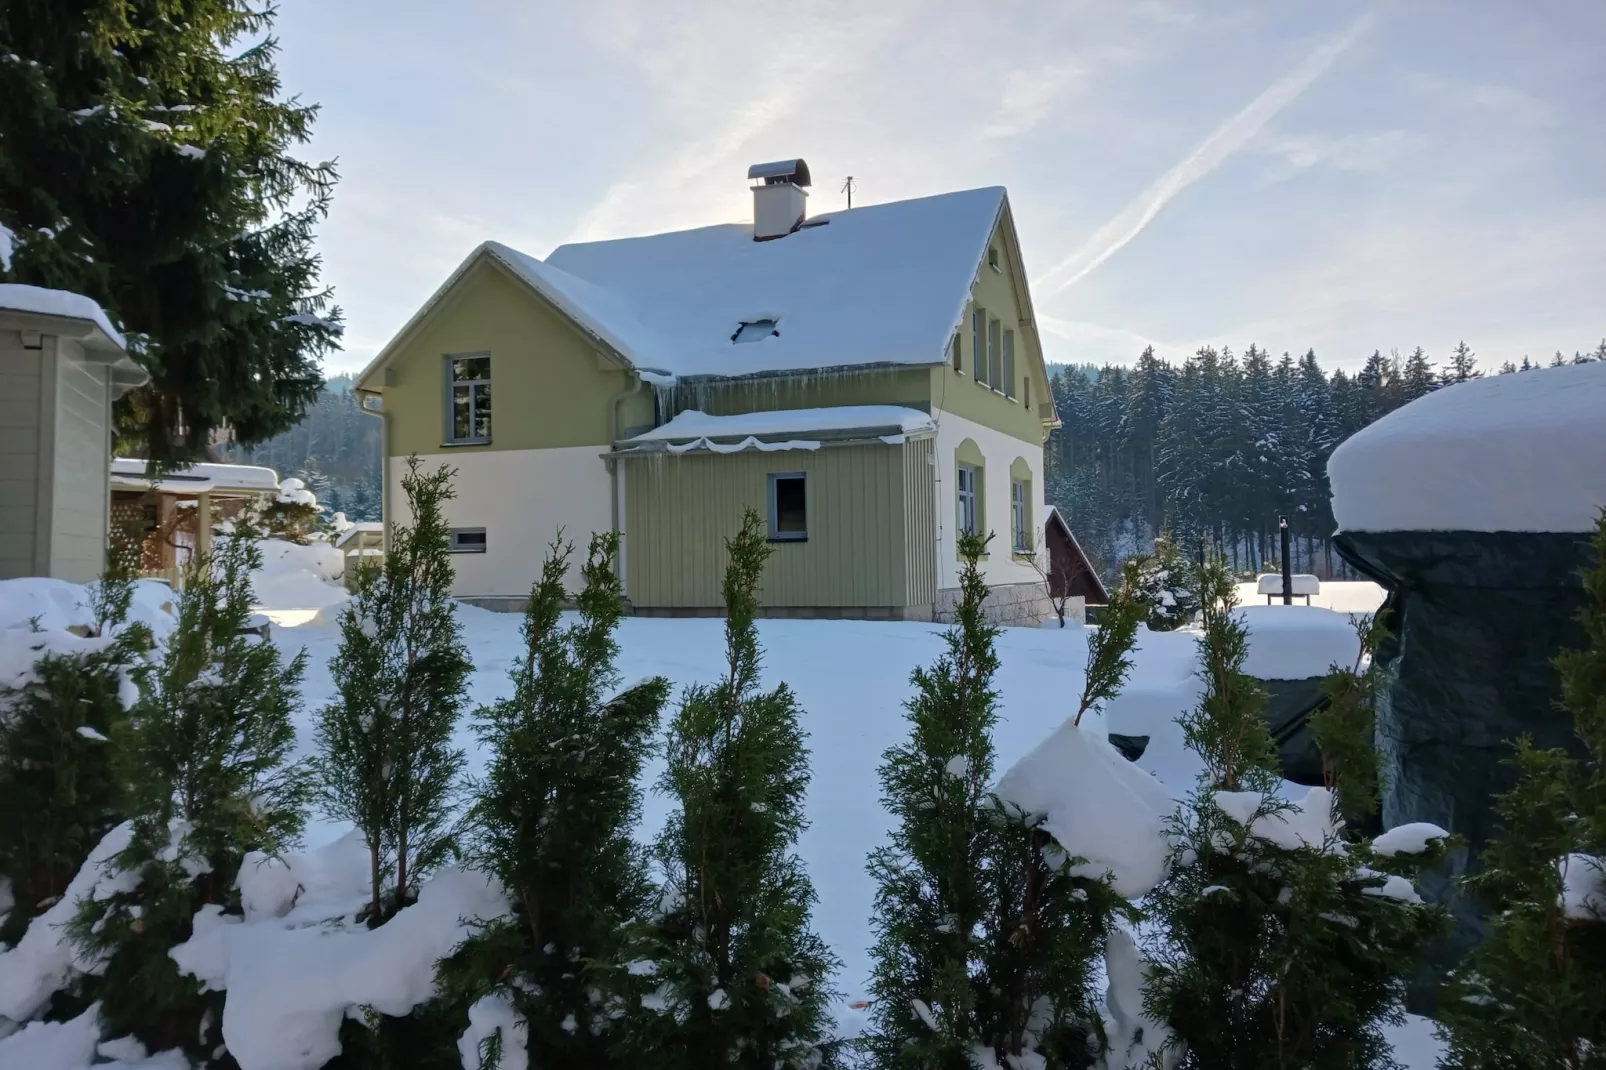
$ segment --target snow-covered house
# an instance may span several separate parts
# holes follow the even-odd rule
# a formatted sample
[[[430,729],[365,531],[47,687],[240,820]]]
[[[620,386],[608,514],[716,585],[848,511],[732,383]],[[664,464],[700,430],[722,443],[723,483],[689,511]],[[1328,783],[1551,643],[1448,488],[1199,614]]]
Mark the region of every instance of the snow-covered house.
[[[83,295],[19,284],[0,284],[0,579],[28,576],[45,576],[85,583],[103,572],[108,532],[108,458],[111,446],[111,408],[115,399],[147,377],[127,355],[123,339],[97,304]]]
[[[457,469],[456,499],[449,503],[459,598],[499,608],[520,606],[559,527],[580,544],[591,531],[621,531],[626,592],[638,613],[691,614],[719,608],[725,540],[750,506],[766,518],[774,548],[762,590],[767,613],[924,619],[942,615],[957,588],[957,530],[994,533],[985,568],[999,619],[1027,621],[1046,612],[1042,579],[1030,559],[1043,546],[1043,445],[1056,418],[1009,200],[1003,188],[976,189],[807,217],[808,166],[792,159],[751,168],[754,221],[642,237],[564,245],[542,260],[492,241],[477,247],[356,380],[365,408],[386,420],[386,519],[401,520],[400,477],[409,454]]]
[[[119,530],[141,538],[141,571],[177,582],[193,554],[210,552],[214,522],[235,518],[245,507],[282,493],[277,472],[267,467],[203,462],[166,472],[154,479],[148,475],[148,461],[135,458],[114,458],[110,465],[111,523]]]

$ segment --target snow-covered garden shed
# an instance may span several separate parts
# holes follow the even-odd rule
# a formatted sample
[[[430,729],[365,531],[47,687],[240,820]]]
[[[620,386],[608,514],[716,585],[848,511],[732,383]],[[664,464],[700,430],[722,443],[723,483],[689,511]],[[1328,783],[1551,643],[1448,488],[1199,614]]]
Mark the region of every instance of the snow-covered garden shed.
[[[994,534],[984,571],[995,591],[988,605],[999,620],[1034,624],[1049,612],[1038,556],[1046,561],[1043,444],[1057,422],[1008,196],[992,187],[807,216],[807,165],[798,160],[754,166],[753,221],[559,247],[543,260],[490,241],[475,251],[357,379],[364,406],[386,420],[386,520],[400,520],[402,461],[410,455],[457,469],[456,498],[447,505],[457,551],[455,595],[492,608],[520,607],[557,530],[582,543],[593,530],[621,532],[626,593],[640,613],[693,614],[717,611],[723,543],[749,507],[766,517],[774,549],[764,581],[764,610],[779,615],[928,619],[942,616],[957,590],[957,531]]]
[[[1559,681],[1551,660],[1561,648],[1582,646],[1586,638],[1574,616],[1584,601],[1579,571],[1592,560],[1587,538],[1606,503],[1606,364],[1592,363],[1500,375],[1446,387],[1391,413],[1342,444],[1329,461],[1338,550],[1347,561],[1386,588],[1394,638],[1381,653],[1391,680],[1378,706],[1378,730],[1386,758],[1385,826],[1429,820],[1465,838],[1471,851],[1456,862],[1457,873],[1472,864],[1495,829],[1490,797],[1510,784],[1510,741],[1526,733],[1541,747],[1575,747],[1570,717],[1558,707]],[[1469,904],[1456,902],[1465,942],[1477,933],[1476,913]],[[1437,894],[1455,900],[1451,885],[1443,884]]]
[[[111,406],[117,398],[147,377],[127,355],[123,339],[97,304],[83,295],[18,284],[0,284],[0,579],[28,576],[45,576],[85,583],[103,572],[108,532],[108,461],[111,445]]]
[[[280,494],[278,473],[267,467],[202,462],[167,472],[154,479],[147,474],[147,461],[134,458],[114,458],[111,462],[111,517],[113,525],[141,541],[141,571],[149,576],[164,578],[177,585],[193,554],[210,552],[213,524],[234,518],[247,506]]]

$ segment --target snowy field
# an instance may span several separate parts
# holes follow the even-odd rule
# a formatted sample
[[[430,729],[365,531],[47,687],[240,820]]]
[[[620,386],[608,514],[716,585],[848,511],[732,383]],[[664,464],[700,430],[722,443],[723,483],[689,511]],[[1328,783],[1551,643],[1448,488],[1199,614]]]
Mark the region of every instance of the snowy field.
[[[907,622],[764,620],[758,625],[765,652],[765,686],[789,682],[805,710],[814,770],[808,805],[811,824],[798,846],[819,894],[814,926],[844,963],[836,983],[844,998],[836,1014],[843,1029],[856,1032],[864,1017],[850,1005],[867,998],[869,919],[874,892],[864,862],[887,833],[888,819],[880,804],[877,771],[883,752],[906,737],[903,703],[911,695],[910,670],[933,662],[944,650],[942,626]],[[327,546],[296,547],[270,543],[256,584],[262,610],[274,621],[273,640],[288,657],[305,648],[310,660],[297,724],[302,754],[312,753],[314,713],[334,697],[328,666],[339,642],[338,615],[346,596],[339,584],[339,556]],[[1127,688],[1101,718],[1083,718],[1091,730],[1151,737],[1138,767],[1153,773],[1173,796],[1183,796],[1193,785],[1198,763],[1184,748],[1176,718],[1198,700],[1195,632],[1153,633],[1142,630]],[[1073,714],[1083,681],[1086,629],[1073,623],[1065,629],[1004,629],[1000,636],[1000,717],[994,738],[999,776]],[[1328,662],[1353,660],[1354,640],[1347,616],[1367,584],[1324,584],[1323,591],[1350,595],[1350,602],[1326,609],[1245,606],[1251,632],[1251,670],[1262,676],[1306,676],[1324,671]],[[621,624],[619,670],[626,679],[662,674],[679,687],[715,680],[723,670],[723,620],[626,618]],[[482,772],[486,761],[469,726],[473,710],[510,693],[509,672],[521,652],[520,616],[459,607],[465,642],[475,665],[458,734],[472,776]],[[63,629],[83,614],[73,603],[83,589],[48,581],[8,581],[0,637],[35,617],[45,628]],[[1428,1023],[1416,1018],[1395,1037],[1400,1061],[1412,1069],[1432,1067],[1438,1047]],[[164,633],[170,626],[171,593],[159,584],[142,582],[134,613]],[[663,766],[655,761],[645,772],[643,839],[653,837],[665,821],[669,801],[652,789]],[[350,828],[314,817],[307,831],[308,849],[333,843]],[[456,929],[443,919],[443,934]]]

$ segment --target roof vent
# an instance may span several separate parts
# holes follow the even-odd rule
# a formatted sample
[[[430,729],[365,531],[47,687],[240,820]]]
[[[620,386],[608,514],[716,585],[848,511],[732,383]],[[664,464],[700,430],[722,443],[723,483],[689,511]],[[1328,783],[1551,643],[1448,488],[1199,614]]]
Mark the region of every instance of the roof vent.
[[[761,241],[783,237],[797,229],[805,221],[807,192],[802,188],[812,184],[807,163],[800,158],[752,165],[747,177],[760,183],[752,187],[754,202],[754,240]]]
[[[766,318],[753,321],[743,321],[731,338],[732,343],[742,343],[755,342],[771,336],[778,335],[777,322],[774,318]]]

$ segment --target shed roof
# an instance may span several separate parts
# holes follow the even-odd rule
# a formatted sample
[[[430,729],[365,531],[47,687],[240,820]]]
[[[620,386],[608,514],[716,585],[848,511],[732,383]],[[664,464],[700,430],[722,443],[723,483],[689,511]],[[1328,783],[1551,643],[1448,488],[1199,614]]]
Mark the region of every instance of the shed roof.
[[[221,492],[250,493],[278,493],[279,479],[274,469],[258,466],[236,465],[206,462],[170,471],[153,481],[147,474],[147,460],[138,458],[113,458],[111,465],[111,481],[113,488],[128,490],[155,490],[159,493],[185,496]]]

